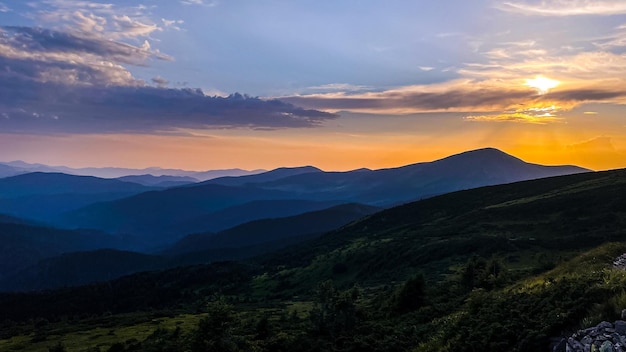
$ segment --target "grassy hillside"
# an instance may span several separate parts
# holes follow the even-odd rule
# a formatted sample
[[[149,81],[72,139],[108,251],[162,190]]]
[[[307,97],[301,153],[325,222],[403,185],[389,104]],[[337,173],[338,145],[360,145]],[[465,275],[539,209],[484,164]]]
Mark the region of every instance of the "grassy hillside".
[[[430,276],[445,273],[448,267],[477,254],[487,258],[494,255],[504,256],[520,270],[524,269],[522,255],[542,253],[546,265],[557,262],[560,256],[586,249],[611,241],[626,240],[626,198],[620,196],[626,189],[626,170],[589,173],[529,181],[457,192],[412,203],[386,210],[299,247],[292,248],[264,259],[264,264],[300,267],[299,274],[305,272],[320,280],[331,272],[330,266],[344,263],[351,278],[348,283],[379,284],[390,280],[404,280],[416,270],[427,270]]]
[[[251,221],[217,233],[204,233],[188,235],[169,248],[165,253],[170,254],[181,254],[221,248],[235,248],[262,244],[270,242],[286,241],[298,237],[312,237],[337,228],[359,219],[381,209],[361,204],[343,204],[325,209],[292,216]]]
[[[10,217],[0,216],[0,281],[34,264],[43,259],[53,257],[68,252],[90,250],[98,248],[123,248],[124,244],[123,239],[115,237],[94,230],[63,230],[29,224],[18,219]]]
[[[550,338],[605,320],[615,320],[626,306],[626,271],[612,267],[614,258],[626,252],[626,180],[626,169],[551,178],[457,192],[389,209],[311,241],[243,263],[223,263],[135,275],[107,283],[80,288],[27,294],[0,294],[0,309],[4,316],[0,344],[1,350],[32,351],[56,346],[71,351],[295,351],[549,351]],[[108,332],[96,330],[106,318]],[[146,331],[147,322],[154,322],[153,332]],[[128,331],[137,331],[136,338],[128,339]]]

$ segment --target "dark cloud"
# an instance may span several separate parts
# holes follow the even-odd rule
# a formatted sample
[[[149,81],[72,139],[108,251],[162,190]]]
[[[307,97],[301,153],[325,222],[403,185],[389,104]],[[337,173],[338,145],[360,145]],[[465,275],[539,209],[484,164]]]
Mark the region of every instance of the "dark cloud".
[[[53,82],[74,85],[143,85],[144,82],[133,78],[129,72],[121,66],[113,65],[105,65],[101,66],[75,62],[57,61],[52,62],[26,58],[13,59],[0,56],[0,78],[2,78],[2,85],[6,85],[12,83],[7,79],[11,78],[28,81],[47,82]]]
[[[169,81],[159,76],[155,77],[150,80],[156,85],[161,88],[165,88],[169,83]]]
[[[272,129],[294,127],[314,127],[326,120],[336,118],[334,114],[313,110],[306,110],[278,100],[263,100],[237,94],[226,97],[207,97],[199,89],[167,89],[144,86],[138,87],[115,86],[109,87],[84,87],[52,83],[42,83],[12,77],[2,81],[0,89],[0,131],[12,133],[100,133],[133,132],[148,133],[174,131],[180,128],[226,128],[243,127],[263,129]]]
[[[455,86],[450,89],[430,92],[422,91],[402,90],[350,95],[334,95],[336,94],[282,97],[281,100],[308,108],[338,111],[369,111],[373,112],[396,111],[416,112],[423,111],[495,111],[508,109],[523,104],[531,104],[546,102],[565,103],[572,105],[588,102],[614,101],[626,98],[626,89],[594,88],[586,88],[557,91],[539,95],[533,89],[507,89],[500,87],[481,87],[475,89],[475,85],[467,83],[464,87]]]
[[[546,94],[546,99],[553,99],[561,101],[573,101],[577,102],[598,101],[609,101],[616,98],[625,97],[626,95],[626,89],[619,90],[603,89],[588,89],[584,88],[582,89],[562,90]]]
[[[149,58],[167,59],[167,56],[151,50],[147,41],[141,48],[112,40],[105,39],[96,35],[90,36],[41,28],[19,27],[0,27],[0,74],[5,75],[17,75],[42,82],[51,82],[81,85],[144,85],[143,81],[135,79],[132,75],[123,65],[143,65]]]
[[[111,61],[137,65],[151,57],[163,60],[171,60],[168,56],[149,50],[149,45],[147,48],[134,46],[121,42],[111,40],[96,36],[80,36],[76,34],[41,28],[25,27],[3,26],[0,30],[0,43],[19,51],[23,54],[29,53],[33,55],[37,53],[44,54],[43,60],[63,59],[52,54],[63,55],[75,54],[84,55],[94,55]]]
[[[434,92],[394,91],[369,94],[358,96],[330,96],[318,95],[285,97],[280,99],[297,105],[315,109],[344,110],[379,110],[383,111],[388,110],[429,111],[461,109],[474,109],[500,107],[505,107],[518,101],[533,98],[534,92],[527,90],[517,90],[487,89],[467,90],[453,89],[448,91]]]

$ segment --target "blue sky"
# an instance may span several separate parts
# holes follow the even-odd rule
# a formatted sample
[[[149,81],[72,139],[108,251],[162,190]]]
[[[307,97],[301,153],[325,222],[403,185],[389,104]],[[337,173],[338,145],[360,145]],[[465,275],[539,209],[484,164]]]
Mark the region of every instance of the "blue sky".
[[[234,167],[257,168],[310,164],[330,169],[391,166],[432,159],[468,149],[494,146],[534,162],[578,164],[597,169],[626,167],[626,2],[614,0],[408,1],[259,1],[247,0],[89,1],[52,0],[23,2],[0,0],[0,81],[0,160],[19,160],[76,166],[157,166],[201,169]]]

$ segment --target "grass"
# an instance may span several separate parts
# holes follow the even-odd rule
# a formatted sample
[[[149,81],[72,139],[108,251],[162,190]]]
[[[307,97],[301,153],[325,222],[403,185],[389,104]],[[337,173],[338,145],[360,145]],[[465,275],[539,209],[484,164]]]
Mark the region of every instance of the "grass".
[[[142,341],[150,335],[158,328],[163,328],[172,330],[179,326],[182,331],[191,331],[206,314],[183,314],[172,317],[160,317],[126,326],[101,327],[85,326],[83,330],[77,330],[75,325],[67,325],[67,323],[54,324],[53,328],[45,332],[45,339],[41,340],[35,333],[15,336],[8,339],[0,340],[0,351],[48,352],[48,348],[62,343],[68,352],[82,352],[96,347],[105,351],[112,345],[119,342],[126,342],[131,340]]]

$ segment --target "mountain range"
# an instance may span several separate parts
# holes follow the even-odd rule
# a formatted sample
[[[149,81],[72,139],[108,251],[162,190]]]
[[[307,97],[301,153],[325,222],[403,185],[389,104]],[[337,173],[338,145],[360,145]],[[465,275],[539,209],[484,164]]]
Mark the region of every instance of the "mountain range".
[[[22,287],[29,287],[27,277],[57,276],[47,269],[36,269],[40,260],[44,268],[54,268],[58,259],[65,263],[71,262],[71,258],[81,258],[80,254],[68,256],[70,252],[105,249],[126,250],[170,256],[169,260],[150,257],[151,268],[246,257],[309,239],[373,212],[405,203],[459,190],[545,177],[586,172],[590,170],[572,166],[545,166],[528,163],[496,149],[487,148],[458,154],[439,160],[380,170],[362,169],[344,172],[326,172],[312,166],[279,169],[252,175],[220,177],[201,182],[188,176],[172,175],[137,175],[111,179],[57,173],[33,172],[0,179],[0,218],[9,247],[0,249],[2,255],[11,251],[24,254],[28,260],[6,270],[15,277],[22,277]],[[133,264],[135,256],[129,252],[118,257],[130,262],[123,270],[111,270],[120,275],[149,267]],[[136,263],[142,263],[149,258],[137,253]],[[48,235],[63,243],[45,242]],[[98,278],[88,275],[72,283]],[[184,258],[171,259],[177,256],[188,256]],[[109,252],[93,252],[99,255]]]
[[[551,339],[606,321],[619,320],[625,297],[626,275],[613,262],[626,252],[626,182],[626,169],[601,172],[590,172],[460,190],[381,210],[321,235],[293,245],[238,262],[220,262],[139,273],[106,282],[77,287],[27,293],[0,294],[0,309],[3,313],[0,344],[8,350],[43,350],[59,341],[71,347],[126,350],[167,350],[176,351],[193,350],[194,337],[233,344],[232,350],[291,351],[347,350],[352,351],[549,351]],[[63,268],[74,281],[76,262],[93,263],[95,258],[106,257],[113,273],[125,272],[128,252],[90,251],[43,261],[41,266],[23,275],[46,279],[46,268]],[[206,234],[186,238],[192,248],[214,235]],[[136,262],[151,270],[155,256],[138,256]],[[255,229],[272,228],[272,221],[261,220]],[[225,237],[219,240],[221,246],[236,240]],[[246,237],[253,229],[241,231],[230,229]],[[94,268],[95,275],[106,278],[106,273]],[[214,327],[225,327],[218,335]]]
[[[106,179],[89,176],[79,176],[57,173],[34,172],[0,179],[0,213],[42,222],[51,222],[55,217],[67,212],[86,206],[93,203],[123,198],[136,194],[145,192],[157,188],[144,186],[136,183],[125,182],[115,179]]]
[[[69,228],[86,227],[114,233],[130,233],[143,237],[156,244],[168,244],[191,232],[215,231],[211,214],[254,202],[286,201],[290,200],[343,203],[358,203],[381,207],[387,207],[458,190],[544,177],[584,172],[589,170],[573,166],[544,166],[528,163],[495,149],[488,148],[463,153],[432,162],[415,164],[397,168],[377,170],[359,170],[344,172],[325,172],[313,167],[283,168],[256,175],[213,179],[200,183],[158,191],[146,192],[122,199],[94,204],[67,213],[57,219],[56,225]],[[256,211],[247,213],[239,211],[241,223],[255,219]],[[270,205],[265,217],[283,216],[285,214],[272,214]]]
[[[0,162],[0,178],[5,177],[34,172],[49,172],[53,173],[58,172],[72,175],[87,176],[93,176],[103,178],[118,178],[128,176],[145,175],[187,177],[202,181],[214,178],[229,176],[240,176],[261,173],[267,170],[251,170],[233,169],[198,171],[194,171],[175,169],[165,169],[157,167],[153,167],[141,169],[123,168],[110,167],[96,168],[92,167],[88,168],[73,168],[65,166],[50,166],[42,164],[34,164],[21,161],[12,161],[10,162]]]

